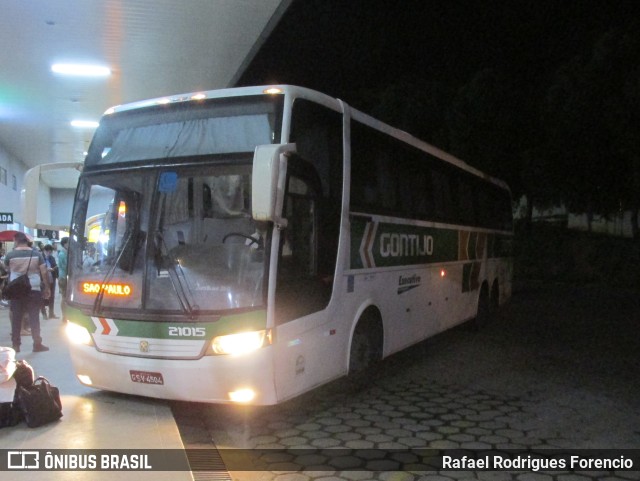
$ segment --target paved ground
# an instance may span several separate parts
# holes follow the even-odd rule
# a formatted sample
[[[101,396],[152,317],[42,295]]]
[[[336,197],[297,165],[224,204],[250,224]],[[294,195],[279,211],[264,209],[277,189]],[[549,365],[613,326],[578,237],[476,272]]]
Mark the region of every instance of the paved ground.
[[[640,300],[636,293],[613,291],[596,287],[572,288],[564,286],[538,285],[518,289],[511,303],[505,307],[497,320],[479,332],[465,325],[440,335],[385,361],[366,386],[360,389],[342,380],[280,406],[260,409],[173,403],[173,410],[187,446],[206,447],[212,440],[218,447],[268,449],[338,448],[353,449],[339,457],[303,457],[304,452],[292,451],[266,460],[270,470],[250,473],[230,472],[233,479],[258,479],[288,481],[359,479],[414,480],[479,479],[483,480],[564,481],[640,479],[640,472],[597,472],[563,473],[445,471],[439,472],[393,471],[393,459],[384,461],[385,472],[375,470],[382,465],[365,458],[372,453],[401,449],[406,463],[408,449],[601,448],[640,448],[640,335]],[[293,471],[297,462],[309,467],[304,471]]]

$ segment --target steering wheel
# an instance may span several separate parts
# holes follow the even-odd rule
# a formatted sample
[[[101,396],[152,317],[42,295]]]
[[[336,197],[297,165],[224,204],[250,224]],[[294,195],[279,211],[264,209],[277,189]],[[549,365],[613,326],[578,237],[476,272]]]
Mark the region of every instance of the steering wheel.
[[[232,232],[227,234],[223,237],[223,238],[222,242],[225,243],[228,237],[236,236],[241,237],[247,239],[251,241],[251,243],[255,243],[258,247],[262,247],[262,243],[261,239],[257,239],[251,236],[236,232]]]

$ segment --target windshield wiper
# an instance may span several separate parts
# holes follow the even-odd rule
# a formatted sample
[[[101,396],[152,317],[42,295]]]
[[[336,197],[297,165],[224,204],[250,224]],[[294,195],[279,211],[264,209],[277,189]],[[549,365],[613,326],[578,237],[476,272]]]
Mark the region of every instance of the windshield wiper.
[[[154,261],[158,275],[163,267],[169,266],[169,278],[180,303],[182,310],[187,313],[193,318],[195,312],[199,311],[199,306],[190,304],[187,294],[187,290],[193,299],[193,293],[191,289],[181,266],[170,251],[165,243],[163,231],[166,202],[167,196],[163,195],[159,218],[158,228],[154,235]],[[164,259],[165,257],[162,252],[164,248],[168,262]],[[179,266],[180,274],[178,272],[178,268],[176,268],[176,264]],[[184,284],[180,278],[184,279]],[[185,290],[185,284],[187,289]]]
[[[132,228],[127,236],[121,248],[117,258],[116,258],[111,267],[103,279],[101,283],[101,287],[97,296],[94,302],[93,307],[93,315],[96,317],[103,301],[105,291],[102,287],[108,283],[112,276],[122,257],[125,252],[128,245],[134,237],[134,231]]]
[[[154,259],[158,275],[163,267],[169,267],[168,272],[172,285],[184,312],[188,313],[191,318],[200,310],[199,305],[190,303],[187,291],[193,298],[193,293],[181,265],[167,247],[164,238],[162,231],[155,232],[155,252]],[[166,252],[166,256],[161,253],[163,247]]]

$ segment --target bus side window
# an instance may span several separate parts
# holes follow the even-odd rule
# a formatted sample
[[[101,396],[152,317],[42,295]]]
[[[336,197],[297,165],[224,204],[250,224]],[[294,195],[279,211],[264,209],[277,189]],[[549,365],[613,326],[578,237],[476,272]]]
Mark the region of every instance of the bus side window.
[[[428,218],[430,214],[429,207],[432,203],[431,199],[432,197],[432,192],[431,187],[428,183],[428,179],[426,173],[423,171],[419,171],[412,177],[410,185],[413,196],[413,200],[414,214],[419,218],[424,219]]]
[[[390,152],[379,149],[374,159],[377,172],[376,176],[378,180],[378,203],[384,212],[397,212],[398,208],[397,194],[398,188],[398,170],[395,166]]]
[[[450,185],[450,179],[447,173],[439,169],[433,169],[431,172],[431,185],[433,193],[434,211],[434,216],[437,221],[452,221],[452,199]]]
[[[477,225],[477,221],[476,217],[475,208],[474,190],[470,179],[459,175],[457,184],[458,190],[457,196],[458,204],[458,220],[462,223],[469,225]]]
[[[478,185],[477,194],[478,220],[478,224],[483,227],[495,228],[496,226],[494,220],[494,214],[491,201],[491,191],[484,185]]]
[[[409,217],[413,216],[413,213],[418,211],[419,207],[415,204],[419,199],[416,198],[415,190],[416,174],[410,170],[403,167],[400,169],[399,176],[399,185],[401,186],[399,190],[399,200],[401,215]]]
[[[415,217],[425,220],[428,216],[431,202],[432,190],[428,178],[426,170],[427,166],[414,152],[408,149],[403,149],[400,154],[397,164],[397,169],[399,173],[398,192],[400,214],[410,218]]]

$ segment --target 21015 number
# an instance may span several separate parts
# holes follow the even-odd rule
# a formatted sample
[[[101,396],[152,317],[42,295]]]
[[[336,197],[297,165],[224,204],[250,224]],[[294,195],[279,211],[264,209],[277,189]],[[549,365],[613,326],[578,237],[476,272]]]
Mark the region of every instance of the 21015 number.
[[[178,326],[170,326],[168,329],[168,336],[187,337],[203,337],[206,335],[206,331],[204,327]]]

